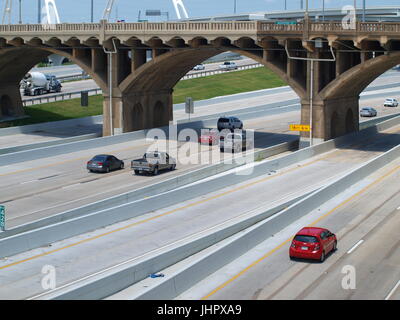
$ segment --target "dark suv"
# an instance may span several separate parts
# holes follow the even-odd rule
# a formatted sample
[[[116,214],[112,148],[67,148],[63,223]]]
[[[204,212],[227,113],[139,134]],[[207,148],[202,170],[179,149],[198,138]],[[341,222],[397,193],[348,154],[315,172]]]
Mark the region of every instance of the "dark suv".
[[[231,130],[232,131],[236,129],[242,129],[243,127],[243,122],[237,118],[235,117],[222,117],[218,119],[217,126],[218,130],[221,131],[225,129]]]

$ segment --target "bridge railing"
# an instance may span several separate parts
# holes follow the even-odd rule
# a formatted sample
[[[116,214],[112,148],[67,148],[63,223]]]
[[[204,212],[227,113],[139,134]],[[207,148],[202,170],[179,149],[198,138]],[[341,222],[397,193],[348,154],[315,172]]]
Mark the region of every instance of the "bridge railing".
[[[99,32],[100,28],[101,28],[101,24],[97,23],[82,23],[76,24],[65,23],[61,24],[48,25],[36,24],[31,24],[21,25],[17,24],[13,25],[0,25],[0,33],[3,32],[5,33],[10,32],[19,32],[23,33],[32,32],[32,33],[37,32],[46,32],[53,31],[57,32],[70,31],[78,31],[76,32],[85,31],[90,31]]]
[[[27,34],[32,33],[43,34],[52,32],[57,33],[89,33],[98,34],[103,31],[107,33],[130,32],[169,32],[173,33],[186,32],[215,32],[219,31],[224,32],[235,31],[257,33],[257,32],[266,33],[296,33],[301,34],[304,30],[305,22],[293,22],[289,23],[258,21],[225,21],[193,22],[188,21],[186,22],[167,22],[151,23],[147,22],[139,23],[66,23],[47,26],[42,24],[8,25],[0,25],[0,34]],[[355,33],[369,33],[392,34],[400,33],[400,24],[388,22],[357,22],[356,29],[346,29],[343,25],[341,21],[331,21],[327,22],[310,22],[308,32],[316,33],[320,32],[344,34]]]
[[[172,32],[181,31],[239,31],[237,30],[246,31],[257,31],[257,23],[253,21],[249,22],[235,21],[230,21],[228,22],[174,22],[152,23],[145,22],[143,23],[110,23],[105,25],[105,30],[109,32],[122,31],[174,31]]]
[[[392,34],[400,32],[400,23],[380,22],[356,22],[356,29],[348,29],[344,27],[342,22],[332,21],[329,22],[314,22],[310,24],[310,32],[329,32],[336,33],[334,32],[341,33],[373,33],[375,32],[383,34],[388,33]]]

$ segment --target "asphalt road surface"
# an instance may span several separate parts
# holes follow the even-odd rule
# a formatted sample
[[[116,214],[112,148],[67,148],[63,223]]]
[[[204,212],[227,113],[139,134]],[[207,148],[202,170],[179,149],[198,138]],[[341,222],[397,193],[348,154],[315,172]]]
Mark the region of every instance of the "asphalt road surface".
[[[51,265],[56,269],[58,287],[126,261],[172,244],[183,239],[187,239],[214,226],[229,221],[258,208],[261,205],[278,204],[325,185],[330,180],[340,176],[359,165],[388,150],[399,143],[400,125],[358,144],[353,144],[340,149],[335,149],[327,153],[278,171],[273,174],[267,174],[225,189],[166,208],[86,234],[55,243],[50,247],[35,249],[0,261],[0,299],[19,299],[32,297],[43,292],[41,285],[43,265]],[[279,275],[286,270],[279,265],[284,262],[291,266],[282,256],[275,266]],[[241,299],[249,297],[240,291],[247,286],[239,286],[234,296]],[[257,289],[264,282],[256,278]],[[222,297],[231,299],[233,294]],[[270,275],[273,279],[277,276],[272,273]],[[250,298],[255,294],[256,290],[251,293]],[[334,227],[333,232],[339,232]],[[352,219],[353,215],[347,215]]]

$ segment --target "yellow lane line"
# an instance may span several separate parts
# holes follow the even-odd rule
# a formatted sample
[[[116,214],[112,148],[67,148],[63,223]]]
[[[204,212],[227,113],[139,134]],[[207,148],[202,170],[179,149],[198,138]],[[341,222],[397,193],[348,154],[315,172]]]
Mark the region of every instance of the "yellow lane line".
[[[122,231],[141,224],[169,215],[173,213],[187,209],[210,201],[238,191],[242,190],[263,182],[270,180],[274,178],[296,170],[300,168],[306,167],[330,157],[330,154],[325,156],[306,163],[302,165],[291,168],[278,174],[261,179],[233,189],[216,195],[169,211],[128,225],[93,237],[56,249],[40,254],[9,264],[0,267],[0,270],[6,269],[41,257],[46,256],[59,251],[80,245],[81,244],[98,239],[117,232]]]
[[[289,238],[276,247],[254,262],[241,271],[231,278],[222,284],[205,296],[200,299],[202,300],[206,300],[224,288],[258,264],[270,256],[292,240],[294,238],[292,237]],[[319,222],[324,219],[343,206],[356,198],[367,191],[373,186],[374,186],[393,174],[400,169],[400,166],[396,166],[396,167],[367,186],[338,205],[327,213],[320,217],[308,226],[315,226]]]

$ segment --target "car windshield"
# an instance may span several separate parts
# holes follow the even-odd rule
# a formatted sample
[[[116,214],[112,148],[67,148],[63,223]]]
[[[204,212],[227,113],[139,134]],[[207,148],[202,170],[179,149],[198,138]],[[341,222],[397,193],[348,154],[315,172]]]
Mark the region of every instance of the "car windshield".
[[[97,155],[99,156],[95,156],[92,160],[93,161],[99,162],[103,162],[106,161],[107,157],[106,155]]]
[[[221,118],[220,120],[219,118],[219,122],[225,123],[230,121],[228,120],[230,119],[225,118]]]
[[[314,243],[318,242],[318,240],[317,238],[313,236],[301,235],[296,235],[294,239],[295,240],[301,242],[310,243]]]

